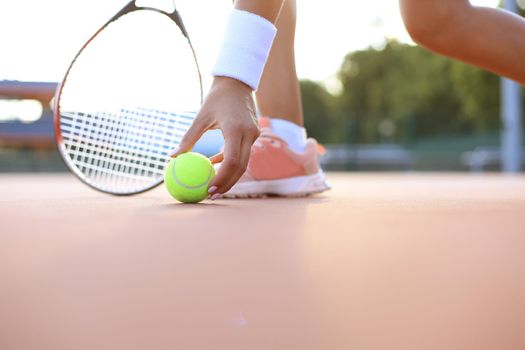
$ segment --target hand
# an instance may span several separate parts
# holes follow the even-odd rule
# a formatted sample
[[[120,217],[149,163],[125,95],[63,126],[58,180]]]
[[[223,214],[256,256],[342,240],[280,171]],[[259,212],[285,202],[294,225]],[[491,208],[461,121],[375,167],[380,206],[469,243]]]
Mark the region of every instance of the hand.
[[[234,185],[246,170],[250,155],[252,145],[260,134],[256,119],[254,102],[251,88],[239,81],[225,77],[215,77],[211,89],[193,123],[181,141],[178,149],[173,152],[170,156],[175,157],[182,153],[189,151],[202,135],[206,131],[210,129],[221,129],[225,139],[225,143],[223,155],[213,157],[212,161],[216,162],[223,160],[217,176],[210,185],[209,193],[214,199],[225,193]]]

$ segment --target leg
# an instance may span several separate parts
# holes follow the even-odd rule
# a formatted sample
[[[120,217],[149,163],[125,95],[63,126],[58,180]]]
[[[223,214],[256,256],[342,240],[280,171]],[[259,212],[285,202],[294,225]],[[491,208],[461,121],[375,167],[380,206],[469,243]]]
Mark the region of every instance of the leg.
[[[525,84],[525,66],[522,62],[525,58],[525,19],[503,10],[491,8],[473,6],[466,0],[400,0],[401,11],[407,29],[414,41],[435,52],[475,65]]]
[[[252,148],[247,171],[239,181],[225,196],[230,197],[256,197],[269,195],[288,196],[303,196],[325,191],[330,188],[320,167],[317,142],[312,139],[306,139],[306,133],[303,127],[303,116],[300,89],[295,68],[294,42],[296,18],[296,0],[285,0],[282,10],[276,24],[278,31],[258,90],[256,94],[258,106],[262,116],[272,118],[260,118],[259,122],[263,132]]]
[[[280,16],[276,24],[278,31],[258,90],[256,94],[258,107],[262,115],[288,120],[298,125],[303,126],[303,116],[300,90],[295,67],[294,41],[296,22],[296,0],[285,0]]]

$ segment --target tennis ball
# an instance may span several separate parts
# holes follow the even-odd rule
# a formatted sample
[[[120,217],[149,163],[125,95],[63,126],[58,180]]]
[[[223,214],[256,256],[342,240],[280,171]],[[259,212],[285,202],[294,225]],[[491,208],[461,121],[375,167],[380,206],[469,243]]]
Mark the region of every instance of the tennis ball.
[[[208,187],[215,175],[215,170],[209,159],[199,153],[189,152],[180,155],[170,161],[167,167],[164,180],[168,191],[176,200],[186,203],[196,203],[205,199],[208,195]]]

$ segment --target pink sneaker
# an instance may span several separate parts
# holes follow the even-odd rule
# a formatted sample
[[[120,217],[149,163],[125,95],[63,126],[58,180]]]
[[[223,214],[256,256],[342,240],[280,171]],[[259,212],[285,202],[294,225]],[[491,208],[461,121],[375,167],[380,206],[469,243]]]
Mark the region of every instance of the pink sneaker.
[[[321,148],[314,139],[308,139],[304,153],[297,153],[290,149],[285,141],[274,134],[270,126],[270,119],[262,117],[258,120],[261,128],[261,134],[252,147],[249,164],[246,171],[241,178],[223,197],[230,198],[263,197],[271,195],[277,196],[294,197],[306,196],[328,190],[330,187],[319,164],[318,157]]]

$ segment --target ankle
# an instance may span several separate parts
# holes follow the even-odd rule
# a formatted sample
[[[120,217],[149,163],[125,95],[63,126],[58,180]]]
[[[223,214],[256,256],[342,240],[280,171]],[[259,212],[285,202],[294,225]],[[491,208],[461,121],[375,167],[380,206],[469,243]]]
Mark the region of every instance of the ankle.
[[[284,140],[293,151],[300,153],[304,151],[306,146],[306,131],[303,127],[288,120],[270,117],[271,128],[275,134]]]

